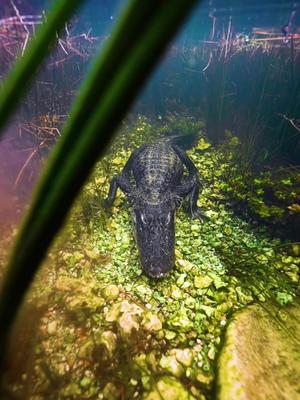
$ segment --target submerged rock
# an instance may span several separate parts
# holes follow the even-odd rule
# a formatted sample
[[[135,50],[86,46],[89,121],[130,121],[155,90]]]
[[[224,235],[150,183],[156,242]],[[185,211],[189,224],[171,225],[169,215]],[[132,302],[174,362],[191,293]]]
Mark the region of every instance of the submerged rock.
[[[54,335],[56,333],[57,329],[57,321],[54,320],[54,321],[49,322],[48,327],[47,325],[47,330],[49,335]]]
[[[168,372],[177,377],[181,377],[183,375],[184,371],[184,370],[180,364],[177,360],[175,356],[175,355],[171,356],[163,356],[160,361],[160,365],[163,370]]]
[[[119,294],[119,288],[115,285],[112,284],[105,287],[102,292],[103,295],[106,300],[114,300],[118,298]]]
[[[188,367],[192,365],[193,357],[194,357],[193,352],[191,349],[185,348],[187,349],[174,349],[173,348],[172,353],[174,353],[176,358],[178,362],[182,364],[183,366]]]
[[[136,321],[134,315],[133,315],[129,313],[124,313],[120,318],[118,321],[121,337],[125,339],[129,337],[132,333],[134,331],[138,331],[139,329],[139,325]]]
[[[112,358],[117,346],[117,336],[114,332],[110,331],[104,331],[99,339],[99,340],[97,344],[101,347],[102,353],[105,352],[105,354],[108,358]]]
[[[102,398],[106,400],[116,400],[120,398],[120,391],[113,382],[108,382],[105,386],[102,393]]]
[[[155,385],[155,390],[147,394],[143,398],[143,400],[171,400],[169,399],[176,400],[195,400],[195,397],[187,391],[184,387],[176,378],[165,376],[158,380]]]
[[[280,310],[280,315],[285,314],[284,323],[280,322],[277,308],[268,304],[267,306],[253,305],[236,314],[227,331],[225,346],[222,350],[218,365],[219,374],[218,379],[219,395],[218,399],[223,400],[231,399],[240,400],[298,400],[300,395],[300,349],[299,345],[300,335],[300,306],[298,305]]]
[[[144,314],[144,320],[143,324],[146,330],[153,331],[160,331],[162,328],[162,323],[158,316],[153,313],[149,311]]]
[[[195,276],[194,281],[194,285],[196,288],[200,288],[200,289],[209,287],[213,281],[213,279],[208,276]]]

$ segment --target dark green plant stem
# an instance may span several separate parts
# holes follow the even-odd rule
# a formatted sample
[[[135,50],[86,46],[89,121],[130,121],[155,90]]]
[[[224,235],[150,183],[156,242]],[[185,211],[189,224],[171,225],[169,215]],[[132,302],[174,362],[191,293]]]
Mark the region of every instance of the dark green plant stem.
[[[58,0],[47,16],[47,23],[42,24],[35,37],[30,42],[24,54],[18,61],[15,67],[8,75],[1,88],[0,97],[0,137],[3,132],[3,128],[11,115],[15,110],[22,96],[26,91],[31,81],[34,77],[47,54],[54,43],[57,36],[68,20],[74,13],[77,8],[84,0]]]
[[[74,200],[99,157],[104,151],[114,131],[128,110],[139,91],[168,44],[194,4],[196,0],[152,2],[154,0],[133,0],[112,37],[108,46],[95,65],[71,112],[71,117],[56,148],[53,153],[36,192],[30,209],[20,231],[4,278],[0,299],[0,344],[6,342],[12,324],[25,293],[32,280],[37,269],[53,239],[60,228]],[[4,346],[0,350],[0,363],[4,356]]]

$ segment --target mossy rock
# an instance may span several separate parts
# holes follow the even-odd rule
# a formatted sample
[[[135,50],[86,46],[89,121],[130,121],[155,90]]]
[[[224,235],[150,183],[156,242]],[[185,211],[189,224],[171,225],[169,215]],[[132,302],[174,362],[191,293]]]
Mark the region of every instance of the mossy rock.
[[[229,326],[226,335],[225,344],[220,356],[218,364],[218,380],[219,400],[226,400],[230,399],[241,400],[298,400],[300,396],[300,304],[281,309],[269,304],[263,305],[251,305],[236,314]]]

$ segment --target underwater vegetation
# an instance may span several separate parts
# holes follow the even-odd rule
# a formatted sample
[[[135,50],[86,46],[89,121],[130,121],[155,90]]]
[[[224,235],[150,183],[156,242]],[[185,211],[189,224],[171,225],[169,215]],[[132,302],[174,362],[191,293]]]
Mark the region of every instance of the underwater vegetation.
[[[275,46],[268,46],[253,39],[246,45],[230,44],[223,43],[204,41],[196,46],[176,47],[170,51],[170,55],[162,67],[160,74],[149,89],[144,108],[140,107],[143,113],[147,112],[148,104],[154,105],[154,113],[162,115],[170,111],[189,114],[205,121],[208,135],[214,143],[222,142],[226,130],[233,132],[241,141],[240,155],[242,166],[247,167],[254,167],[270,162],[276,158],[299,165],[299,107],[300,103],[299,92],[300,83],[299,74],[291,74],[292,70],[299,70],[300,61],[298,39],[292,54],[290,46],[279,44]]]
[[[205,136],[203,122],[184,116],[177,115],[166,118],[158,124],[142,116],[130,123],[125,123],[106,156],[97,163],[70,215],[67,224],[57,240],[26,299],[11,348],[5,382],[6,391],[17,398],[58,399],[143,399],[149,400],[174,399],[214,399],[219,384],[218,394],[226,399],[233,385],[228,384],[228,377],[239,367],[231,366],[225,353],[220,360],[221,369],[217,368],[224,335],[233,315],[246,309],[248,325],[259,323],[252,315],[261,315],[264,320],[264,334],[272,335],[272,347],[276,348],[274,325],[285,324],[288,330],[289,312],[299,295],[300,244],[285,242],[271,236],[266,229],[238,217],[224,201],[223,185],[228,181],[228,173],[233,170],[235,153],[238,149],[237,139],[230,137],[220,146],[212,145]],[[175,268],[161,281],[149,279],[142,271],[133,232],[129,203],[120,190],[110,214],[103,207],[103,201],[107,195],[111,177],[120,172],[132,151],[143,143],[145,137],[155,140],[179,127],[199,135],[199,140],[187,153],[199,170],[204,186],[197,203],[204,209],[208,219],[204,224],[198,219],[192,219],[183,206],[176,214]],[[256,345],[263,343],[264,338],[256,328]],[[275,369],[286,373],[283,360]],[[263,310],[247,307],[262,304]],[[286,350],[283,343],[280,348],[283,358]],[[263,372],[262,379],[272,386]],[[255,355],[248,342],[246,349]],[[270,399],[278,397],[271,390]],[[295,370],[290,370],[291,376],[295,376]],[[28,317],[33,322],[26,325]]]
[[[259,172],[255,173],[249,169],[239,173],[233,170],[228,181],[222,185],[222,189],[227,197],[233,201],[235,210],[248,215],[269,226],[271,230],[282,237],[298,240],[298,229],[300,222],[300,209],[299,205],[300,191],[300,171],[298,166],[280,166],[276,168],[265,168]]]

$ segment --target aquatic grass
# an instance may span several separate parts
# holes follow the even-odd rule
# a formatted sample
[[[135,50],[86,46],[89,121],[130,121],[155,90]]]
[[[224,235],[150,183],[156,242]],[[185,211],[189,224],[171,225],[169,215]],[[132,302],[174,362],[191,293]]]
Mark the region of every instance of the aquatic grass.
[[[175,3],[171,0],[155,3],[151,0],[144,1],[132,0],[116,28],[106,48],[96,61],[72,109],[70,119],[64,129],[62,136],[49,161],[36,191],[29,211],[19,233],[4,278],[0,298],[0,362],[2,362],[7,339],[13,322],[24,295],[34,276],[49,246],[62,224],[75,198],[98,158],[104,151],[112,134],[125,114],[166,47],[196,1],[190,0]],[[13,109],[14,103],[8,102]]]
[[[208,136],[215,143],[223,142],[225,133],[229,130],[240,138],[242,145],[240,155],[241,164],[245,170],[253,166],[257,168],[264,164],[273,160],[278,156],[286,158],[295,164],[299,164],[298,145],[299,133],[292,123],[298,119],[300,78],[296,74],[293,80],[290,74],[291,61],[289,47],[271,48],[267,50],[254,43],[250,48],[244,47],[237,51],[233,48],[227,52],[227,57],[224,56],[224,50],[220,43],[216,41],[215,45],[205,43],[202,48],[192,46],[179,48],[172,55],[171,68],[166,64],[164,79],[160,78],[160,85],[164,85],[163,99],[159,101],[165,105],[165,112],[186,110],[191,115],[196,116],[204,121]],[[298,54],[294,61],[297,69],[300,60]]]
[[[58,34],[82,2],[84,0],[61,0],[56,1],[52,9],[47,15],[47,22],[42,24],[36,35],[28,45],[24,54],[17,62],[15,66],[8,75],[6,80],[2,84],[0,95],[0,135],[4,133],[3,129],[8,120],[18,105],[21,98],[25,93],[30,83],[37,73],[44,59],[48,54],[57,37]]]

